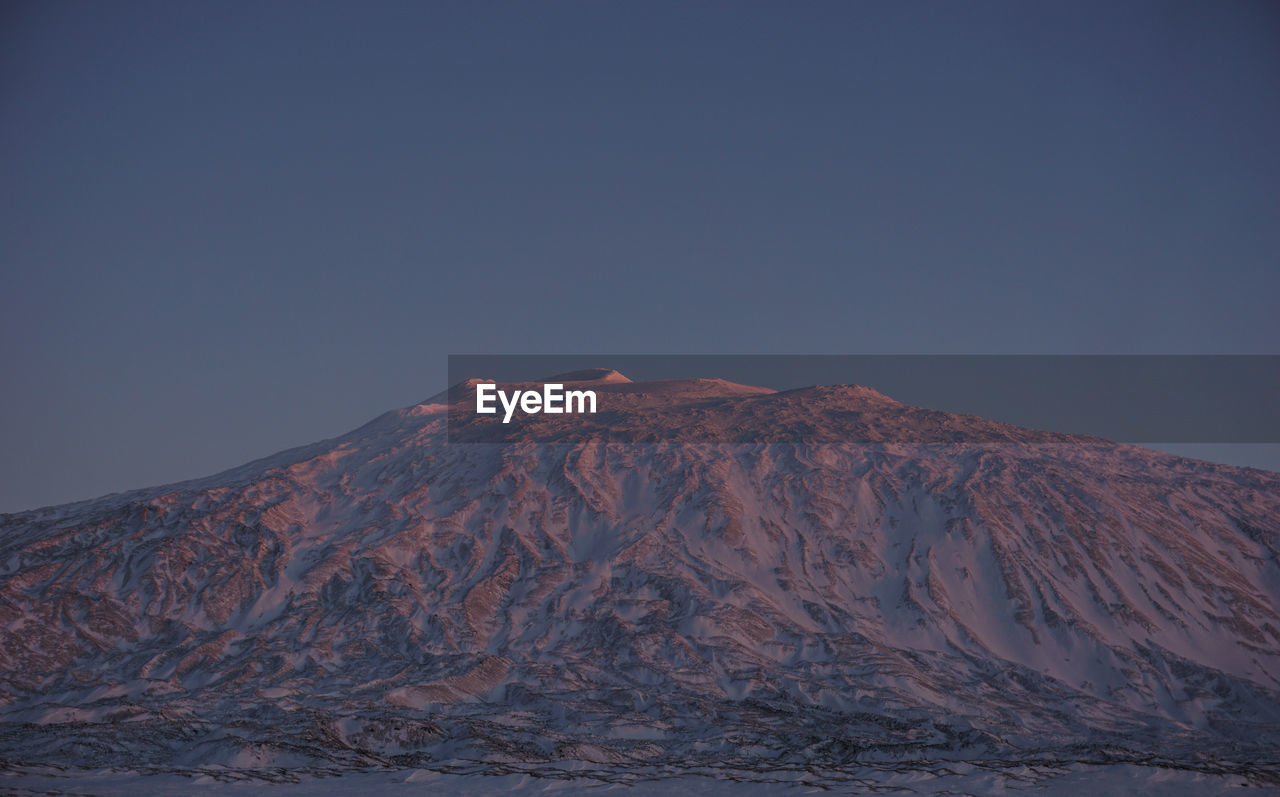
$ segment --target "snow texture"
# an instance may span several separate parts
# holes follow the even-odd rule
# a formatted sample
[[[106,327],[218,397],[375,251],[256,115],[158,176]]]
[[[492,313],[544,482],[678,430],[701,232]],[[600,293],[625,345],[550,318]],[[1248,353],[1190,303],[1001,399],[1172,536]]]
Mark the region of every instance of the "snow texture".
[[[537,442],[556,429],[518,430],[503,444],[446,442],[447,402],[465,401],[465,385],[332,440],[283,453],[207,479],[0,517],[0,788],[135,791],[144,772],[151,790],[227,791],[246,779],[285,793],[337,782],[387,789],[424,780],[456,790],[667,789],[672,778],[692,794],[751,784],[761,793],[877,784],[887,789],[1119,793],[1131,789],[1197,794],[1241,785],[1274,786],[1280,766],[1280,474],[1189,460],[1102,440],[1041,433],[902,405],[867,388],[829,387],[779,393],[712,380],[633,384],[615,372],[577,375],[583,383],[642,397],[606,419],[635,442]],[[778,428],[807,429],[806,439],[841,441],[855,427],[903,441],[922,424],[949,443],[698,442],[697,429],[729,422],[749,441]]]

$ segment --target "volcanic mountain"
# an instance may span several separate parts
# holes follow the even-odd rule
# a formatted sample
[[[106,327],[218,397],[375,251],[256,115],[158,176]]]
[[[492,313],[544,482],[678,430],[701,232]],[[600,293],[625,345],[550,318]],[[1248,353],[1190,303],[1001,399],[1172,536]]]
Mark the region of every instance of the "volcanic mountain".
[[[586,760],[603,769],[708,767],[737,773],[818,772],[886,760],[1164,760],[1180,766],[1258,766],[1280,747],[1280,474],[1189,460],[1100,439],[1048,433],[904,405],[865,387],[837,386],[778,392],[710,379],[637,382],[605,370],[557,377],[599,391],[603,411],[594,416],[551,416],[501,430],[495,443],[464,412],[474,381],[334,439],[279,454],[206,479],[0,517],[0,756],[11,765],[256,772],[445,766],[534,767]]]

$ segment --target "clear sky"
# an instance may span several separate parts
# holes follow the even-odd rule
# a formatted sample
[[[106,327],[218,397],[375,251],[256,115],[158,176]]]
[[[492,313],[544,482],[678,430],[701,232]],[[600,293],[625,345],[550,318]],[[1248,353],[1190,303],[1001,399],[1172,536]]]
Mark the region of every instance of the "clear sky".
[[[0,512],[205,475],[275,451],[343,433],[387,409],[411,404],[443,388],[447,353],[1276,353],[1280,322],[1280,7],[1272,2],[931,3],[385,2],[41,2],[0,5]]]

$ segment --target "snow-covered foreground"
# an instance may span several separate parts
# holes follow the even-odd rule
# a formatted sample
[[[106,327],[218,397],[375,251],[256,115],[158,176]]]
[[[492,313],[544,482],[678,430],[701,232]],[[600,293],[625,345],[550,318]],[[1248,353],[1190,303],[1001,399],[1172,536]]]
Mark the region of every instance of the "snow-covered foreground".
[[[0,773],[0,791],[22,794],[56,793],[132,797],[140,794],[227,797],[244,794],[267,797],[362,794],[397,795],[580,794],[615,795],[619,797],[663,797],[667,795],[788,795],[850,793],[921,795],[1037,795],[1043,797],[1105,797],[1149,794],[1164,797],[1199,797],[1222,794],[1280,794],[1280,767],[1250,767],[1251,772],[1206,772],[1150,765],[1033,763],[999,762],[917,762],[835,771],[805,772],[755,772],[707,771],[677,774],[640,768],[621,771],[597,770],[589,764],[529,769],[522,772],[477,769],[465,774],[418,770],[331,773],[327,776],[264,773],[265,779],[251,773],[214,769],[205,772],[141,774],[124,771],[60,771],[26,768]]]

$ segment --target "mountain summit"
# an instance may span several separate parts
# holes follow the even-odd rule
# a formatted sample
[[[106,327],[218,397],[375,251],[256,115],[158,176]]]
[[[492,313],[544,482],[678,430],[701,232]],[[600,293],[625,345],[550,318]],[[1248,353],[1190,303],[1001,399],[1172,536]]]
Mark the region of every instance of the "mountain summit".
[[[615,371],[594,369],[534,381],[498,383],[498,387],[511,391],[539,390],[544,384],[565,382],[574,389],[590,389],[600,397],[600,412],[593,415],[540,415],[512,425],[501,416],[476,414],[476,386],[493,380],[469,378],[427,402],[449,405],[449,442],[528,443],[616,442],[677,443],[703,442],[884,443],[995,442],[1104,442],[1090,437],[1029,429],[972,416],[919,408],[892,399],[869,387],[857,385],[818,386],[784,391],[739,384],[716,378],[674,379],[633,382]]]
[[[630,381],[611,370],[572,374],[618,399],[595,431],[620,443],[522,427],[500,446],[449,443],[448,408],[465,400],[467,384],[337,438],[194,482],[0,517],[0,747],[6,760],[62,766],[191,769],[215,764],[263,773],[282,767],[428,767],[466,760],[525,767],[576,759],[610,767],[727,768],[745,777],[789,766],[819,770],[894,759],[1172,760],[1191,767],[1272,756],[1280,741],[1280,474],[1199,462],[1090,438],[1041,432],[902,404],[866,388],[838,386],[779,392],[713,380]]]
[[[559,374],[548,378],[546,382],[598,382],[607,384],[628,383],[632,381],[617,370],[601,368],[592,368]]]

